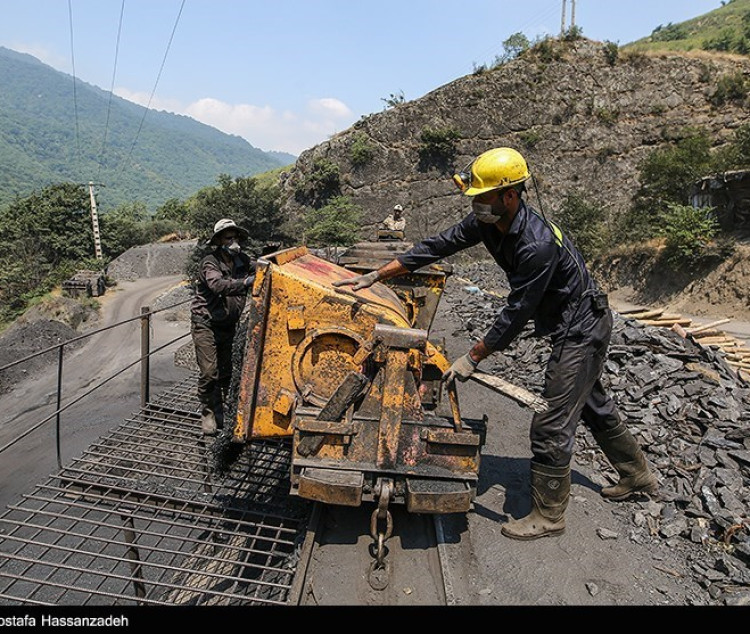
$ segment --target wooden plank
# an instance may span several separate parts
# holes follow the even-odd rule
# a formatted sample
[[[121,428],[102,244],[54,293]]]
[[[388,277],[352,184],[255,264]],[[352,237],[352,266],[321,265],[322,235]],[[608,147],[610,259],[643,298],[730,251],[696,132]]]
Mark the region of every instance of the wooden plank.
[[[731,343],[737,341],[731,337],[725,335],[723,336],[714,336],[701,338],[699,341],[702,345],[706,345],[726,343]]]
[[[655,310],[644,311],[639,313],[632,313],[626,316],[629,319],[646,319],[658,317],[663,314],[664,310],[659,309]]]
[[[536,412],[543,412],[547,410],[548,405],[545,399],[521,387],[515,385],[499,377],[481,372],[474,372],[470,378],[475,381],[497,392],[509,397],[523,405],[527,406]]]
[[[689,319],[677,319],[665,320],[657,319],[655,320],[638,320],[643,324],[648,326],[661,327],[671,327],[676,324],[683,326],[689,326],[693,321]]]
[[[732,321],[726,318],[712,322],[690,329],[690,333],[694,334],[701,331],[714,328],[719,325]]]
[[[726,332],[719,330],[712,329],[710,330],[705,330],[698,332],[692,331],[691,329],[687,329],[687,334],[691,335],[694,339],[699,340],[705,337],[720,336],[724,336]]]
[[[328,400],[316,418],[320,421],[338,421],[345,414],[347,409],[357,400],[369,383],[368,377],[353,371],[347,375]],[[306,436],[299,441],[297,449],[301,456],[308,456],[316,453],[322,446],[325,436]]]

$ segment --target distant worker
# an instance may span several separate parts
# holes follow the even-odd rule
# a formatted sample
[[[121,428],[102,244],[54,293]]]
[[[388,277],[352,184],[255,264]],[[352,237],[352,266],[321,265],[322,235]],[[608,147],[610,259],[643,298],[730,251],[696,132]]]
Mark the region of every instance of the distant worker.
[[[403,208],[399,203],[393,207],[393,212],[384,219],[382,223],[383,228],[389,231],[404,231],[406,223],[406,219],[403,215]]]
[[[214,225],[213,234],[208,244],[215,246],[214,250],[202,258],[191,308],[191,330],[199,372],[197,393],[201,406],[201,428],[204,435],[215,435],[218,428],[223,427],[223,408],[232,375],[232,347],[237,324],[245,305],[247,293],[255,278],[255,265],[241,249],[240,242],[247,237],[247,232],[230,219],[221,219]]]
[[[532,318],[537,336],[549,336],[553,347],[547,363],[543,393],[549,409],[533,416],[530,432],[531,450],[530,476],[532,510],[526,517],[503,524],[501,534],[514,539],[527,540],[564,533],[571,481],[570,468],[579,419],[584,422],[621,478],[616,485],[602,488],[601,495],[609,500],[622,500],[637,492],[654,493],[658,484],[638,443],[623,423],[613,400],[605,391],[601,379],[614,320],[605,295],[596,287],[579,252],[554,223],[528,205],[522,196],[531,177],[525,159],[514,149],[502,147],[482,153],[462,172],[454,176],[454,181],[471,201],[472,210],[459,223],[423,241],[375,271],[335,282],[334,286],[351,285],[354,291],[368,287],[376,282],[409,273],[482,242],[509,279],[510,291],[506,304],[486,334],[468,352],[456,360],[443,375],[444,381],[467,381],[482,360],[494,352],[505,350]]]

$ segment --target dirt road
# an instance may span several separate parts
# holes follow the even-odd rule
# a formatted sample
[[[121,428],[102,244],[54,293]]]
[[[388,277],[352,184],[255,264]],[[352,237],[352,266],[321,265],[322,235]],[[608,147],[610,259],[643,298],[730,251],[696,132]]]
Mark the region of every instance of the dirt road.
[[[181,281],[180,275],[121,282],[102,296],[100,320],[96,328],[100,332],[89,337],[84,344],[63,357],[62,406],[67,407],[60,416],[61,460],[65,463],[140,408],[141,389],[140,385],[141,321],[137,319],[118,326],[113,326],[141,314],[141,308],[150,306],[161,294]],[[39,428],[3,452],[0,462],[0,503],[4,507],[17,496],[58,469],[55,434],[58,385],[57,364],[53,363],[33,377],[16,385],[13,390],[0,396],[0,447],[4,447],[31,428],[48,419]],[[158,393],[164,386],[186,376],[187,371],[174,365],[173,357],[175,349],[186,342],[185,338],[151,357],[150,390]],[[151,328],[151,350],[155,349],[188,332],[188,323],[176,321],[166,321],[161,312],[153,316]],[[103,389],[90,391],[103,381],[108,381]],[[88,396],[68,407],[71,402],[90,392]]]

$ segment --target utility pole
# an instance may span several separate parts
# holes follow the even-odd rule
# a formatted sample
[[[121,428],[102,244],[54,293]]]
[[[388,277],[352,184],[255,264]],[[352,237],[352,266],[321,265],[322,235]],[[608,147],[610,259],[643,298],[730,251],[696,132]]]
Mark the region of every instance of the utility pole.
[[[97,208],[94,187],[95,186],[93,182],[88,183],[90,197],[92,222],[94,238],[95,253],[97,260],[102,260],[103,258],[100,235]]]
[[[565,36],[566,30],[566,0],[562,0],[562,7],[561,30],[561,38]],[[571,12],[570,23],[568,28],[573,28],[575,25],[575,4],[576,0],[571,0]]]
[[[560,35],[561,39],[564,35],[565,33],[565,29],[566,7],[566,0],[562,0],[562,7],[561,26]]]

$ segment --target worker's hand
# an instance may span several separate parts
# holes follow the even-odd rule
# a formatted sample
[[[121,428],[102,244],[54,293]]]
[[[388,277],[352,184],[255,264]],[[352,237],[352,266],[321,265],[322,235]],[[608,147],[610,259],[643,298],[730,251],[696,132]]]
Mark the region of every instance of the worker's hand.
[[[442,376],[443,381],[448,382],[453,382],[457,379],[462,382],[467,381],[477,368],[479,362],[475,362],[470,356],[468,352],[466,354],[458,358]]]
[[[373,271],[366,274],[353,277],[348,279],[335,281],[333,282],[333,286],[338,287],[347,285],[352,286],[354,291],[366,288],[368,288],[378,281],[378,271]]]
[[[253,283],[255,279],[255,275],[249,275],[251,276],[247,276],[244,280],[244,284],[246,288],[249,288]]]

